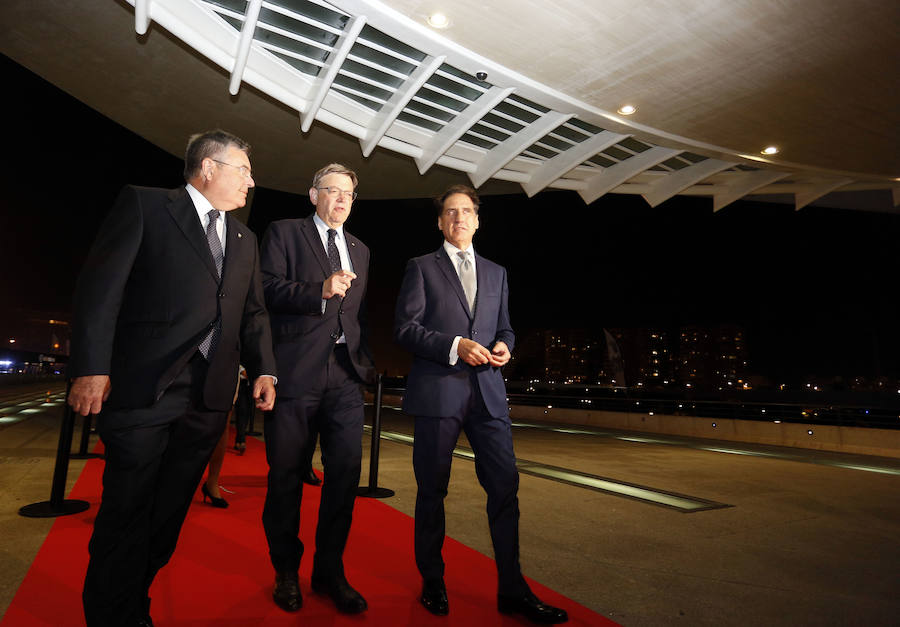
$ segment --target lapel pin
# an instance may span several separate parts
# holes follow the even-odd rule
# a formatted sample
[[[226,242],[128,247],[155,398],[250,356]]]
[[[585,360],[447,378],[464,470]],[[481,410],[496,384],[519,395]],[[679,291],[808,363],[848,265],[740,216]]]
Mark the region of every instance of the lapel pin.
[[[237,235],[238,238],[242,238],[242,233],[238,232]]]

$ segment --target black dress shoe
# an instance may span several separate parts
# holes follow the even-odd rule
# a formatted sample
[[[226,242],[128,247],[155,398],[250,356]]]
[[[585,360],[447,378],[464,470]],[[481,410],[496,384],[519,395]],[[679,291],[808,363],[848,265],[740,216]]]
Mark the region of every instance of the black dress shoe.
[[[530,591],[521,596],[508,596],[498,594],[498,610],[505,614],[520,614],[532,622],[539,624],[556,624],[565,622],[569,619],[566,611],[543,603]]]
[[[223,498],[213,496],[205,483],[202,486],[201,490],[203,497],[203,502],[206,503],[207,497],[210,501],[210,503],[213,507],[222,508],[227,508],[229,505],[227,501]]]
[[[321,485],[322,481],[315,473],[311,468],[302,478],[303,483],[316,486]]]
[[[298,610],[302,607],[302,597],[299,586],[297,573],[276,573],[274,590],[273,591],[273,599],[277,605],[286,611],[290,612],[294,612]]]
[[[425,608],[433,614],[440,616],[448,615],[449,609],[449,605],[445,585],[442,579],[426,580],[423,585],[422,593],[420,597],[420,601]]]
[[[329,580],[324,580],[313,577],[311,581],[311,587],[316,593],[328,596],[332,599],[340,612],[347,614],[355,614],[363,612],[368,608],[367,603],[363,597],[354,589],[350,586],[345,577],[343,575]]]
[[[153,623],[151,618],[148,614],[147,616],[140,618],[137,623],[137,627],[153,627]]]

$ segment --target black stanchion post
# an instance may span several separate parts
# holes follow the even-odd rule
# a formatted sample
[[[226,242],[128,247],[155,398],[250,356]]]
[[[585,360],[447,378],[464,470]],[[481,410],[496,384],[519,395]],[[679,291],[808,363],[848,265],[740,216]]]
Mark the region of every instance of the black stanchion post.
[[[376,386],[374,402],[374,410],[371,440],[369,478],[368,487],[359,486],[357,493],[359,496],[375,498],[386,498],[394,495],[394,491],[389,489],[377,486],[380,448],[381,418],[383,387],[383,376],[379,372],[376,376]]]
[[[89,503],[83,500],[65,499],[65,490],[69,460],[74,428],[74,413],[67,402],[68,388],[61,427],[54,472],[52,482],[50,500],[26,505],[19,509],[19,514],[26,517],[53,517],[72,514],[81,512],[89,508]]]
[[[100,458],[104,456],[98,453],[88,452],[92,423],[92,415],[84,416],[82,426],[81,439],[78,452],[70,455],[70,459],[85,459]]]

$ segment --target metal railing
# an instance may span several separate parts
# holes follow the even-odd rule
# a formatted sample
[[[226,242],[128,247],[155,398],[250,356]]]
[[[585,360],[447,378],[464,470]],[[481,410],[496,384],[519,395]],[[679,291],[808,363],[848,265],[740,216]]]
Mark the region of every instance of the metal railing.
[[[885,394],[860,393],[858,402],[848,402],[853,393],[843,393],[839,399],[827,393],[783,395],[784,399],[764,400],[761,393],[754,393],[752,400],[745,398],[698,398],[697,394],[679,397],[664,392],[595,386],[573,385],[542,388],[526,382],[511,382],[507,384],[509,405],[542,406],[590,411],[603,411],[688,416],[711,418],[894,429],[900,429],[900,394],[896,400]],[[405,391],[403,379],[390,379],[385,382],[384,394],[401,394]]]

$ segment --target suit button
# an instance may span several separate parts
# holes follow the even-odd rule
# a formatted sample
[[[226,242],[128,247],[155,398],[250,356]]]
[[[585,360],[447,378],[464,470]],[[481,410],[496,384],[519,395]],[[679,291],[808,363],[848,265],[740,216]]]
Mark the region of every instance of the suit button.
[[[341,314],[345,313],[343,312],[345,311],[341,308],[338,313]]]
[[[223,292],[221,293],[219,293],[218,296],[220,298],[225,298],[225,293]]]
[[[473,331],[473,336],[478,334],[478,332],[477,331]]]

